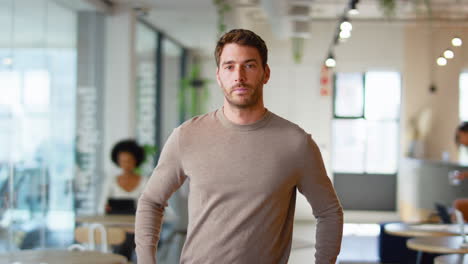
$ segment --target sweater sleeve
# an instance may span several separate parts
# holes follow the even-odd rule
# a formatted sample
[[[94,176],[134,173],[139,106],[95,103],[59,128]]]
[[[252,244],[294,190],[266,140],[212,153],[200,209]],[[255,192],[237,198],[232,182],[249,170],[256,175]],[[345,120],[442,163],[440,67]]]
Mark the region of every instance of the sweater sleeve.
[[[315,263],[326,264],[335,263],[340,250],[342,237],[343,221],[343,213],[341,205],[330,180],[326,172],[320,151],[317,145],[312,139],[310,135],[307,135],[307,143],[303,145],[306,146],[303,163],[303,168],[297,189],[305,196],[312,208],[314,216],[317,218],[316,243],[315,248],[316,248],[315,259]]]
[[[147,264],[156,264],[156,250],[159,239],[164,212],[164,208],[169,204],[167,202],[172,194],[182,185],[186,178],[181,163],[181,159],[179,149],[179,138],[180,128],[176,128],[168,139],[161,153],[158,163],[146,185],[144,190],[138,201],[136,216],[135,233],[136,250],[139,262]]]

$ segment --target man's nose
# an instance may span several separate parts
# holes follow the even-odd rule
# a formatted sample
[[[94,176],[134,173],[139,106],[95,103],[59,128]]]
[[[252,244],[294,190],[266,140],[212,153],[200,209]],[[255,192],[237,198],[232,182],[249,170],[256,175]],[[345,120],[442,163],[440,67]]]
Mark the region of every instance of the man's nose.
[[[235,81],[238,82],[244,82],[246,80],[245,77],[245,71],[243,67],[237,67],[235,71]]]

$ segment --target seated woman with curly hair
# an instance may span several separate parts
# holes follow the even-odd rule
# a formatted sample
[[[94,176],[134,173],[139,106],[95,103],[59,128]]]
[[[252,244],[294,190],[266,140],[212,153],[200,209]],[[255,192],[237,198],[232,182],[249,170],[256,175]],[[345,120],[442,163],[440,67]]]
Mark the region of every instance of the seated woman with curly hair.
[[[145,153],[143,148],[135,140],[130,139],[120,141],[114,146],[111,152],[111,160],[121,169],[121,173],[107,180],[103,191],[102,204],[105,204],[105,212],[108,214],[134,214],[136,202],[143,191],[146,182],[145,178],[140,175],[135,171],[145,160]],[[126,256],[130,260],[135,247],[134,238],[134,233],[127,233],[126,239],[123,244],[115,249],[116,253]],[[133,200],[133,208],[116,208],[108,203],[113,200],[116,201],[129,200]]]

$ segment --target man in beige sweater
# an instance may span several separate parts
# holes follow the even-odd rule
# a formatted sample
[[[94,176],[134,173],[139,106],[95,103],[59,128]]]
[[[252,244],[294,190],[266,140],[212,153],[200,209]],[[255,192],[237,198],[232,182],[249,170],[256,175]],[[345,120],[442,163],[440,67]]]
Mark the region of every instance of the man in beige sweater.
[[[291,249],[296,193],[297,189],[306,197],[317,220],[315,263],[334,263],[339,252],[342,238],[343,212],[330,180],[327,176],[319,149],[309,134],[296,125],[268,111],[263,104],[263,85],[269,81],[270,71],[267,61],[267,48],[263,40],[252,31],[237,29],[227,33],[218,41],[215,53],[217,67],[216,78],[225,96],[223,107],[213,112],[193,118],[175,129],[164,146],[158,163],[139,201],[136,218],[136,238],[138,262],[144,264],[154,264],[164,210],[170,197],[185,181],[189,181],[189,222],[186,241],[181,255],[180,264],[268,264],[287,263]]]

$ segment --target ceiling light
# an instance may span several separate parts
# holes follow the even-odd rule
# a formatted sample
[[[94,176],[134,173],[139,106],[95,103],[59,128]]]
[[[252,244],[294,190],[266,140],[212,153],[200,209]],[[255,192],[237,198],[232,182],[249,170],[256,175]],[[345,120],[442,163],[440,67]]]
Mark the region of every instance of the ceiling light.
[[[330,52],[325,62],[326,67],[331,68],[336,66],[336,62],[332,53]]]
[[[440,66],[445,66],[447,64],[447,60],[443,57],[439,57],[437,60],[437,64]]]
[[[452,45],[457,47],[462,45],[462,41],[461,38],[457,37],[454,37],[451,42],[452,42]]]
[[[448,49],[446,49],[443,54],[443,55],[446,59],[450,59],[454,58],[454,52],[452,50]]]
[[[358,15],[359,13],[360,12],[356,9],[350,9],[348,12],[349,15],[354,16]]]
[[[340,30],[343,31],[351,31],[352,29],[352,24],[348,21],[347,20],[343,21],[340,25]]]
[[[349,15],[358,15],[359,13],[358,9],[357,8],[357,2],[358,4],[359,0],[352,0],[350,6],[350,8],[348,12]]]
[[[336,62],[335,59],[331,58],[327,58],[327,60],[325,62],[326,67],[331,68],[335,67],[336,66]]]
[[[339,35],[340,37],[340,39],[347,39],[351,37],[351,32],[349,31],[341,31]]]

